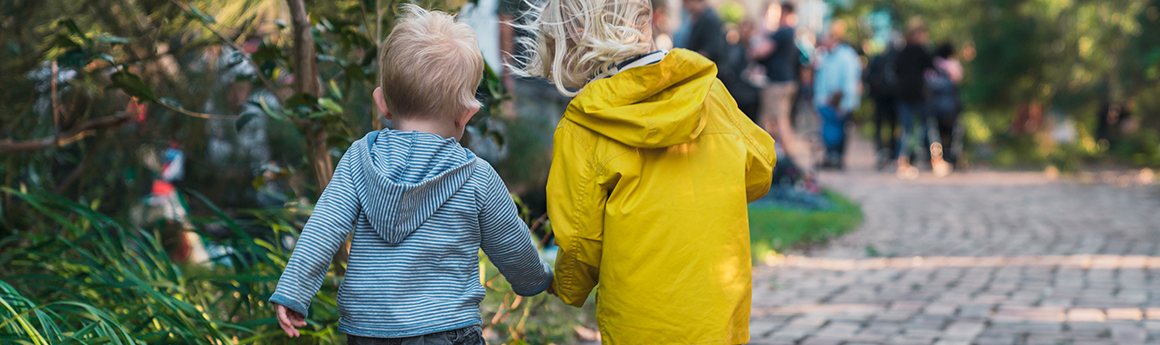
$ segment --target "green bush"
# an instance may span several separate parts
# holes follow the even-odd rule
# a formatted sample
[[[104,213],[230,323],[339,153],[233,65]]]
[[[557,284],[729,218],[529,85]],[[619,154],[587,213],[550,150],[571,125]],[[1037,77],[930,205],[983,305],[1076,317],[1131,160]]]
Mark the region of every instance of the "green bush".
[[[46,193],[24,193],[4,187],[3,192],[27,204],[36,213],[25,215],[41,227],[21,231],[0,242],[0,343],[30,344],[81,343],[149,344],[171,343],[190,344],[342,344],[345,336],[337,331],[337,288],[342,278],[330,274],[312,303],[307,327],[302,330],[303,337],[294,339],[283,336],[268,302],[291,252],[275,238],[297,235],[308,212],[297,207],[239,211],[238,219],[231,218],[196,193],[188,193],[205,203],[217,217],[193,220],[202,228],[213,226],[229,228],[230,235],[213,241],[233,248],[233,253],[217,258],[218,266],[182,265],[172,261],[160,242],[162,228],[151,231],[131,226],[93,210],[98,204],[84,205]],[[485,260],[480,263],[487,292],[481,311],[494,342],[539,344],[575,342],[574,326],[594,326],[593,305],[580,309],[567,306],[552,296],[517,297],[497,270]]]
[[[268,241],[251,237],[234,221],[226,220],[236,239],[221,240],[236,251],[218,260],[229,265],[217,265],[212,268],[180,265],[172,261],[159,240],[161,230],[148,231],[133,227],[94,211],[89,207],[45,193],[33,194],[4,189],[8,193],[31,205],[37,213],[29,216],[40,221],[41,227],[17,234],[4,240],[4,254],[0,259],[0,269],[4,280],[2,300],[7,308],[0,316],[0,342],[37,344],[48,343],[180,343],[189,344],[268,343],[339,344],[342,340],[330,326],[338,320],[335,283],[326,284],[312,306],[310,324],[299,339],[282,338],[271,308],[266,303],[285,264],[289,251]],[[288,226],[269,223],[275,237]]]

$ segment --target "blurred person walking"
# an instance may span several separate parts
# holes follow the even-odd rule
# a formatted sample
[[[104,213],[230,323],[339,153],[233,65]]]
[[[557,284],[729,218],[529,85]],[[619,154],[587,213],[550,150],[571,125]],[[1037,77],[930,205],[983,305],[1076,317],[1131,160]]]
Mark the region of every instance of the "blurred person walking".
[[[921,122],[922,114],[926,99],[924,74],[927,70],[933,67],[932,58],[926,47],[929,36],[925,25],[919,18],[915,18],[909,22],[906,38],[906,45],[896,59],[894,71],[898,78],[898,84],[896,96],[896,103],[900,121],[902,126],[898,156],[898,176],[903,178],[912,179],[917,177],[918,171],[911,163],[912,154],[916,160],[922,160],[921,142],[918,137],[922,126]]]
[[[942,44],[936,49],[935,56],[932,61],[933,68],[927,70],[925,78],[928,99],[926,112],[927,134],[930,149],[932,169],[936,176],[945,176],[949,174],[957,162],[961,152],[962,130],[958,124],[962,106],[959,88],[963,75],[962,65],[954,56],[954,49],[951,43],[947,42]]]
[[[847,27],[843,21],[834,21],[821,49],[814,88],[814,104],[818,109],[823,121],[822,137],[826,148],[825,158],[820,167],[842,169],[847,134],[846,124],[850,114],[860,105],[860,95],[858,90],[862,66],[857,52],[844,41]]]
[[[718,76],[735,100],[740,110],[755,123],[758,123],[761,90],[746,77],[751,63],[749,57],[750,43],[755,31],[755,24],[749,20],[745,20],[738,25],[737,29],[729,31],[726,35],[727,48],[724,63],[718,64]]]
[[[874,107],[873,117],[874,125],[874,140],[876,152],[876,169],[881,171],[893,161],[897,159],[898,139],[896,133],[898,121],[897,107],[895,98],[898,84],[898,80],[895,70],[896,59],[904,42],[900,37],[888,45],[885,51],[872,58],[863,74],[862,79],[867,91],[867,96],[873,101]]]
[[[761,108],[758,122],[770,135],[775,137],[783,148],[792,155],[795,151],[797,144],[791,122],[792,101],[797,89],[797,74],[800,53],[795,42],[797,19],[793,3],[785,2],[780,4],[770,3],[766,13],[767,17],[778,16],[777,28],[768,38],[769,42],[752,50],[753,58],[764,66],[768,83],[762,92]],[[772,18],[767,18],[767,23],[773,23]]]
[[[681,47],[698,53],[719,65],[725,61],[726,51],[726,44],[724,38],[724,24],[715,10],[708,5],[705,0],[683,0],[682,5],[689,15],[690,27],[687,39]],[[717,74],[721,74],[720,68]]]

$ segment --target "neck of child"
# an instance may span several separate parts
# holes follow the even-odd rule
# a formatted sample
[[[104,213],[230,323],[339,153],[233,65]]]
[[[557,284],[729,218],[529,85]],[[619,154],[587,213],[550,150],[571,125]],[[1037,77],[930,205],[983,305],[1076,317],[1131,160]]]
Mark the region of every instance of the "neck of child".
[[[458,140],[458,136],[462,133],[462,129],[457,127],[454,122],[448,121],[438,121],[419,119],[395,119],[393,122],[395,130],[404,131],[412,131],[429,133],[437,135],[444,138],[452,138]]]

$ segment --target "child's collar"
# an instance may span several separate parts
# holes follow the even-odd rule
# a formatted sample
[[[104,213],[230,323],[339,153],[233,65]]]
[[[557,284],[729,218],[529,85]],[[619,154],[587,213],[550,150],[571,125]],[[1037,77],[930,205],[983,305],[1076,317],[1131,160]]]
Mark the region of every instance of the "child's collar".
[[[668,51],[666,50],[659,50],[653,52],[635,57],[619,63],[607,72],[597,76],[597,77],[592,80],[598,80],[610,77],[622,71],[633,68],[653,64],[659,62],[667,55]]]

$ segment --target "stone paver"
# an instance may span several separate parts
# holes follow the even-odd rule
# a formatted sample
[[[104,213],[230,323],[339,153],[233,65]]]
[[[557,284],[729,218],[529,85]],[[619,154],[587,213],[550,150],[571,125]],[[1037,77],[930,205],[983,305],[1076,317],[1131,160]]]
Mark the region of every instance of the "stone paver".
[[[1153,182],[1135,183],[1129,178],[1109,178],[1110,183],[1091,182],[1098,173],[1054,180],[1044,173],[971,171],[939,179],[927,174],[914,181],[902,181],[890,174],[872,172],[866,142],[856,141],[850,151],[847,172],[822,174],[822,182],[862,204],[866,219],[859,229],[825,245],[772,258],[755,270],[752,328],[752,344],[1135,344],[1160,343],[1160,190]]]

